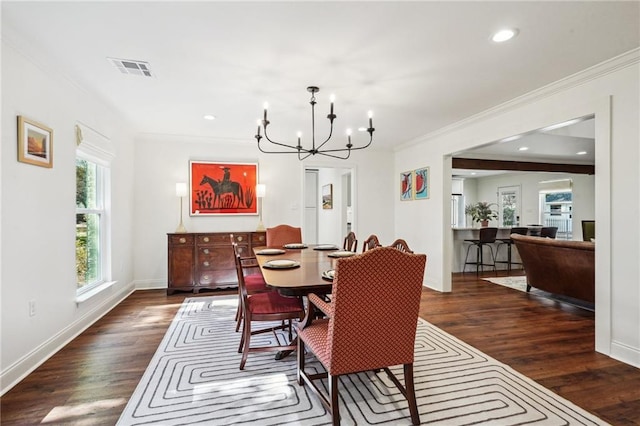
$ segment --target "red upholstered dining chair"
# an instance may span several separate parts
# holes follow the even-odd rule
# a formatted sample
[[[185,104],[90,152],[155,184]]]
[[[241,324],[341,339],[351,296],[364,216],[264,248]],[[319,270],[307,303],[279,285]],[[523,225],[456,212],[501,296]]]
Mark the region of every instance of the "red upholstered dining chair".
[[[389,246],[395,248],[398,250],[409,253],[413,253],[413,252],[409,247],[405,240],[401,239],[397,239]]]
[[[248,295],[271,291],[273,289],[268,288],[257,263],[256,257],[242,256],[232,233],[230,235],[231,243],[235,259],[240,259],[240,265]],[[236,323],[236,333],[239,329],[243,318],[242,301],[242,296],[240,291],[240,287],[238,287],[238,306],[235,317]]]
[[[309,385],[332,415],[333,425],[339,424],[338,391],[338,378],[343,375],[372,370],[384,370],[408,401],[409,410],[413,424],[420,424],[414,389],[413,370],[415,338],[426,258],[425,254],[411,254],[389,247],[381,247],[350,258],[340,259],[336,265],[332,291],[332,303],[327,303],[320,297],[314,294],[308,296],[309,312],[302,327],[298,331],[298,367],[297,380],[300,385]],[[313,354],[325,369],[325,373],[306,372],[305,367],[305,350]],[[404,387],[388,367],[401,364],[404,368]],[[326,378],[328,382],[328,395],[321,391],[314,381]],[[317,308],[327,316],[323,319],[312,319]]]
[[[254,294],[249,294],[240,256],[235,256],[241,301],[243,330],[238,350],[242,355],[240,365],[240,370],[244,369],[249,352],[296,350],[295,345],[281,345],[254,347],[250,347],[251,336],[258,334],[289,328],[289,341],[292,340],[292,319],[301,320],[304,316],[304,307],[301,298],[285,297],[274,291],[261,292]],[[254,322],[275,322],[280,321],[280,325],[254,330],[252,326]]]
[[[293,227],[285,224],[280,225],[266,229],[266,244],[270,247],[280,247],[290,243],[302,243],[302,237],[301,228],[297,227]]]
[[[375,234],[372,234],[365,240],[363,244],[362,251],[363,253],[371,249],[378,247],[382,246],[381,245],[378,238]]]
[[[349,232],[345,238],[344,237],[343,249],[349,251],[356,252],[357,250],[357,246],[358,242],[356,236],[354,232]]]

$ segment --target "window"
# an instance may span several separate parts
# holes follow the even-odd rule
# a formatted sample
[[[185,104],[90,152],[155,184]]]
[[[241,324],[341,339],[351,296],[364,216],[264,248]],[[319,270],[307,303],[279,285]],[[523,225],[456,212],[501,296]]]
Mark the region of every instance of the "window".
[[[95,132],[84,128],[78,134],[79,145],[76,152],[76,209],[75,213],[76,245],[76,281],[77,285],[76,294],[80,296],[101,285],[110,281],[111,277],[110,264],[110,233],[109,210],[110,200],[109,167],[112,155],[104,148],[109,146],[104,141],[100,143],[103,137],[95,137]],[[88,133],[94,137],[89,140],[81,136]]]
[[[77,158],[76,163],[76,269],[78,290],[87,286],[91,287],[103,282],[102,243],[104,239],[101,235],[102,225],[105,215],[104,209],[103,172],[102,168],[95,163],[82,158]]]
[[[557,238],[562,239],[572,239],[572,181],[569,179],[558,180],[539,182],[540,216],[540,223],[544,226],[557,228]]]
[[[511,186],[509,187],[502,187],[498,188],[499,200],[499,222],[500,226],[508,227],[511,226],[516,226],[520,225],[520,186]]]

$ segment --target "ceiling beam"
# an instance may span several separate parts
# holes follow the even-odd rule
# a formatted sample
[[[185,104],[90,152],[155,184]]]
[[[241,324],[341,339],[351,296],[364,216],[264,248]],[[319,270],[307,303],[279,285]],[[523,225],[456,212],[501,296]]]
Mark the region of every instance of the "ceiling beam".
[[[595,165],[566,164],[514,161],[476,159],[460,158],[454,157],[452,160],[452,169],[459,169],[482,170],[497,170],[520,171],[547,172],[561,172],[577,174],[584,174],[595,175]]]

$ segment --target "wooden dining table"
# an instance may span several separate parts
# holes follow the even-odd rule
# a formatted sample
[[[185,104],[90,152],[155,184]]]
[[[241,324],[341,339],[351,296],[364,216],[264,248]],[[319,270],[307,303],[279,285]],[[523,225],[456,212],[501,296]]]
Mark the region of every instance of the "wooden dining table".
[[[340,258],[331,258],[330,254],[340,251],[338,247],[332,250],[320,250],[324,245],[309,245],[305,248],[288,249],[283,247],[284,253],[278,254],[259,254],[266,249],[276,249],[272,247],[255,247],[253,250],[267,286],[274,288],[283,296],[294,297],[305,297],[311,292],[319,295],[330,294],[332,287],[332,280],[324,279],[321,273],[334,269],[336,262]],[[289,260],[300,263],[294,268],[273,269],[265,267],[266,263],[273,260]],[[285,350],[277,353],[275,359],[280,360],[288,356],[293,351]],[[307,312],[303,323],[308,323],[310,312]],[[294,342],[298,339],[296,334]]]
[[[257,247],[253,249],[265,281],[268,286],[274,288],[281,294],[285,296],[305,296],[310,293],[323,294],[331,293],[332,281],[322,277],[322,273],[335,268],[336,261],[340,258],[331,258],[329,254],[341,251],[337,247],[333,250],[320,250],[324,245],[308,245],[307,248],[297,249],[282,249],[285,253],[264,255],[259,253],[265,249],[273,249],[273,247]],[[299,262],[299,266],[285,269],[272,269],[264,266],[268,262],[275,259]]]

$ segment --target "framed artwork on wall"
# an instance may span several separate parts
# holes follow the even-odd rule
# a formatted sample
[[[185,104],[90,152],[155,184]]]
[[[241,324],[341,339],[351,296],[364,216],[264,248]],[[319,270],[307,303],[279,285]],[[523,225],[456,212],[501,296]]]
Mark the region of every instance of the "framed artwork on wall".
[[[418,200],[423,199],[428,199],[430,195],[429,186],[429,167],[423,167],[425,168],[416,169],[414,172],[414,179],[413,183],[414,193],[414,199]]]
[[[53,130],[45,126],[22,116],[18,116],[18,161],[42,167],[51,168],[53,164]]]
[[[332,184],[327,184],[322,187],[322,205],[323,209],[332,209],[333,207],[333,201]]]
[[[413,171],[408,171],[400,173],[400,197],[401,201],[408,201],[413,199],[413,189],[412,191],[413,183]]]
[[[258,215],[256,189],[258,171],[258,163],[241,163],[198,161],[190,161],[189,195],[191,216],[222,215]]]

